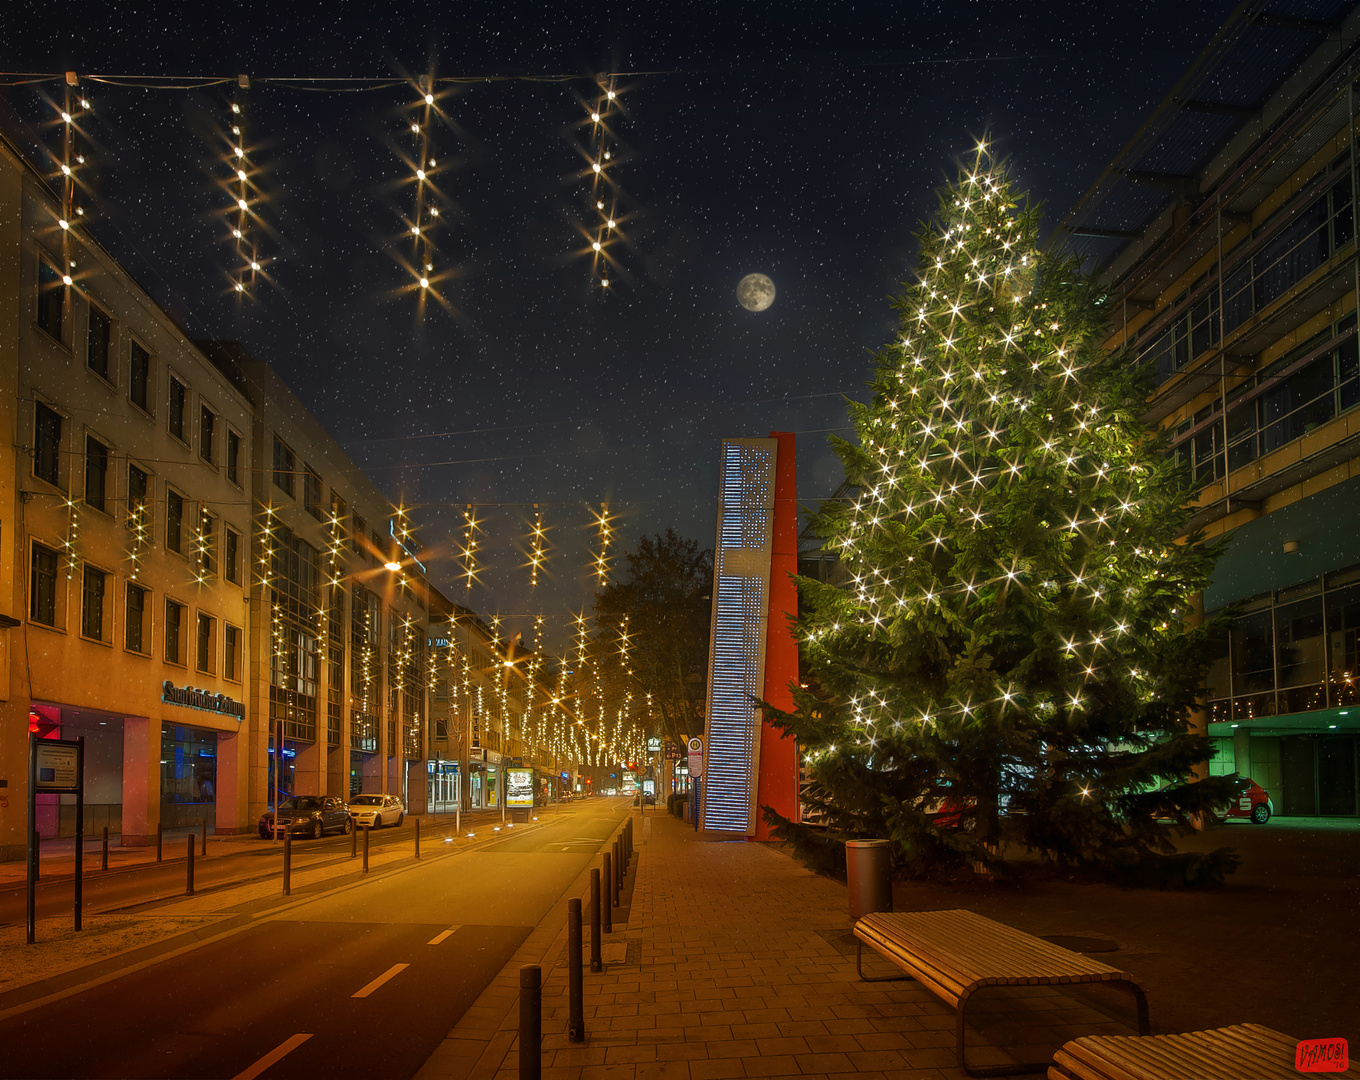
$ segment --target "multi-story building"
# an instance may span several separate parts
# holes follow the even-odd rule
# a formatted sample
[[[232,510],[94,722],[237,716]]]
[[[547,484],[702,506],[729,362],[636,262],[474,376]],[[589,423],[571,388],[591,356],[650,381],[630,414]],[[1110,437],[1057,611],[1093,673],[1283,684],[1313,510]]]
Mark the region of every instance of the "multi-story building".
[[[0,675],[0,857],[19,857],[26,835],[28,735],[85,739],[85,832],[107,827],[127,844],[143,843],[161,826],[199,825],[230,833],[249,827],[246,702],[252,416],[248,400],[186,337],[182,330],[70,216],[70,211],[10,143],[0,141],[0,401],[9,432],[0,462],[0,581],[4,647]],[[73,797],[39,795],[37,825],[43,835],[74,835]]]
[[[1360,379],[1356,322],[1360,283],[1354,208],[1357,186],[1357,111],[1360,107],[1360,12],[1352,0],[1258,0],[1243,5],[1059,227],[1056,238],[1087,257],[1109,295],[1112,348],[1126,347],[1156,374],[1148,418],[1172,429],[1175,449],[1203,483],[1191,524],[1211,538],[1231,537],[1202,601],[1203,611],[1232,610],[1231,633],[1210,673],[1206,712],[1200,719],[1217,747],[1211,771],[1251,776],[1272,795],[1277,812],[1295,815],[1356,815],[1360,810],[1357,758],[1360,724]]]
[[[419,542],[405,513],[380,493],[272,368],[233,342],[204,342],[202,349],[252,402],[251,438],[259,460],[248,487],[252,513],[248,713],[251,730],[250,799],[253,809],[272,804],[278,794],[325,794],[346,798],[360,791],[398,793],[420,812],[426,805],[428,587]]]

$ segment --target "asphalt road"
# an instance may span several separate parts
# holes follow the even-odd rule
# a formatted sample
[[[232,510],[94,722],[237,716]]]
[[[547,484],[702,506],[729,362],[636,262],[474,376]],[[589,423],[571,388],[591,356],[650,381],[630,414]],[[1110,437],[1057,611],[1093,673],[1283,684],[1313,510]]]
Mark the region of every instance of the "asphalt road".
[[[100,871],[98,850],[84,852],[83,909],[86,915],[122,911],[144,903],[183,895],[186,882],[185,840],[181,837],[165,846],[166,861]],[[281,874],[282,842],[249,839],[235,852],[195,858],[195,892],[199,892]],[[293,842],[293,867],[296,871],[350,858],[351,836],[332,833],[319,841],[296,836]],[[73,901],[73,879],[68,875],[40,881],[36,890],[37,918],[69,916]],[[0,888],[0,925],[23,924],[26,918],[25,885],[21,882]],[[399,845],[414,847],[414,825],[409,817],[401,826],[372,830],[369,837],[371,854]],[[421,841],[426,852],[454,827],[452,819],[435,822],[426,819]],[[494,815],[482,814],[475,821],[489,829]],[[542,814],[543,821],[562,811],[555,808]],[[474,819],[464,818],[465,833]],[[362,831],[356,841],[362,846]]]
[[[400,872],[378,872],[358,887],[330,893],[260,921],[229,937],[0,1022],[0,1077],[203,1077],[326,1078],[332,1080],[410,1077],[602,846],[629,808],[625,799],[600,799],[583,804],[478,850],[423,861]]]

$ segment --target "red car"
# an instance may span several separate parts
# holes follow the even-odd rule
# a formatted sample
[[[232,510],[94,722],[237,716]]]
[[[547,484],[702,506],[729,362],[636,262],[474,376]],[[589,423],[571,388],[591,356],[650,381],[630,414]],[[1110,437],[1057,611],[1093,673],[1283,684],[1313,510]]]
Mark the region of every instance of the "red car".
[[[1239,795],[1224,812],[1224,818],[1240,818],[1247,819],[1256,824],[1266,823],[1274,813],[1273,802],[1266,791],[1251,779],[1247,779]]]

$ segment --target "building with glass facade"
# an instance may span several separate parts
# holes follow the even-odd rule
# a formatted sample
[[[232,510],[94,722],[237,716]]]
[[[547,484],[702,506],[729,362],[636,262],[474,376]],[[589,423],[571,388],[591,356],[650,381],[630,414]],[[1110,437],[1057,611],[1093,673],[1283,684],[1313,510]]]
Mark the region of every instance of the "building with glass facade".
[[[1148,419],[1170,428],[1173,449],[1202,483],[1191,524],[1209,539],[1228,538],[1227,548],[1201,601],[1204,613],[1230,612],[1231,631],[1209,674],[1204,713],[1197,718],[1215,744],[1212,772],[1248,775],[1271,794],[1277,813],[1308,816],[1360,814],[1360,711],[1356,646],[1360,612],[1360,358],[1356,322],[1360,282],[1354,214],[1360,67],[1360,13],[1352,2],[1260,0],[1243,5],[1059,227],[1053,240],[1080,253],[1106,290],[1111,322],[1110,347],[1153,369]]]

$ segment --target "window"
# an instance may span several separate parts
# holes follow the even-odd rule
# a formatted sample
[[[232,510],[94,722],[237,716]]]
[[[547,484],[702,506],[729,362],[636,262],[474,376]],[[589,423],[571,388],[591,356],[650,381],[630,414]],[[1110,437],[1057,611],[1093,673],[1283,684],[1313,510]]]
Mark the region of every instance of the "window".
[[[240,476],[240,438],[235,431],[228,429],[226,439],[226,474],[229,481],[239,487],[241,483]]]
[[[183,527],[184,501],[182,497],[172,489],[167,489],[167,510],[166,543],[168,549],[183,554]]]
[[[165,661],[172,664],[183,665],[184,649],[183,639],[185,606],[167,598],[165,605],[166,616],[165,635]]]
[[[92,436],[87,436],[85,462],[85,502],[92,508],[106,513],[107,478],[110,452],[108,447]]]
[[[104,626],[105,600],[108,577],[106,573],[86,564],[83,569],[82,609],[81,632],[83,636],[96,640],[104,640]]]
[[[129,400],[145,412],[149,412],[149,398],[148,389],[150,378],[150,355],[138,342],[132,341],[130,349],[129,385]]]
[[[87,332],[87,367],[106,381],[110,379],[110,368],[109,364],[112,324],[110,317],[101,309],[90,304]]]
[[[186,442],[185,433],[185,415],[187,392],[184,384],[172,376],[170,380],[168,429],[171,434],[182,442]]]
[[[360,555],[365,555],[364,540],[366,529],[366,521],[356,513],[352,520],[351,547],[353,552]]]
[[[149,505],[148,496],[149,478],[147,473],[135,464],[129,463],[128,470],[128,490],[127,503],[129,528],[145,533],[149,531]]]
[[[197,634],[196,665],[198,672],[214,674],[216,669],[215,661],[216,639],[216,618],[200,612],[197,621]]]
[[[318,520],[322,519],[322,486],[320,476],[309,466],[305,466],[304,477],[304,507],[308,513]]]
[[[39,401],[35,410],[35,436],[34,475],[56,486],[60,486],[60,452],[62,417]]]
[[[61,276],[53,266],[44,259],[40,259],[38,267],[38,291],[37,320],[39,327],[59,342],[63,340],[63,330],[66,296],[66,288]]]
[[[57,623],[57,582],[59,559],[58,552],[38,544],[33,544],[30,601],[30,617],[32,621],[55,627]]]
[[[215,574],[217,570],[216,537],[216,518],[205,510],[200,512],[199,534],[197,540],[200,575],[207,576]]]
[[[227,581],[237,584],[241,584],[241,574],[240,563],[241,557],[240,534],[227,526],[224,531],[223,576]]]
[[[214,463],[214,446],[216,419],[215,413],[205,405],[201,407],[200,426],[200,456],[205,462]]]
[[[224,627],[225,633],[224,667],[223,674],[226,679],[232,681],[240,681],[241,643],[241,631],[235,627],[228,625]]]
[[[145,623],[147,590],[136,584],[128,583],[126,590],[125,648],[129,651],[145,654]]]
[[[273,444],[273,483],[291,497],[295,495],[295,484],[296,458],[292,449],[275,434]]]

